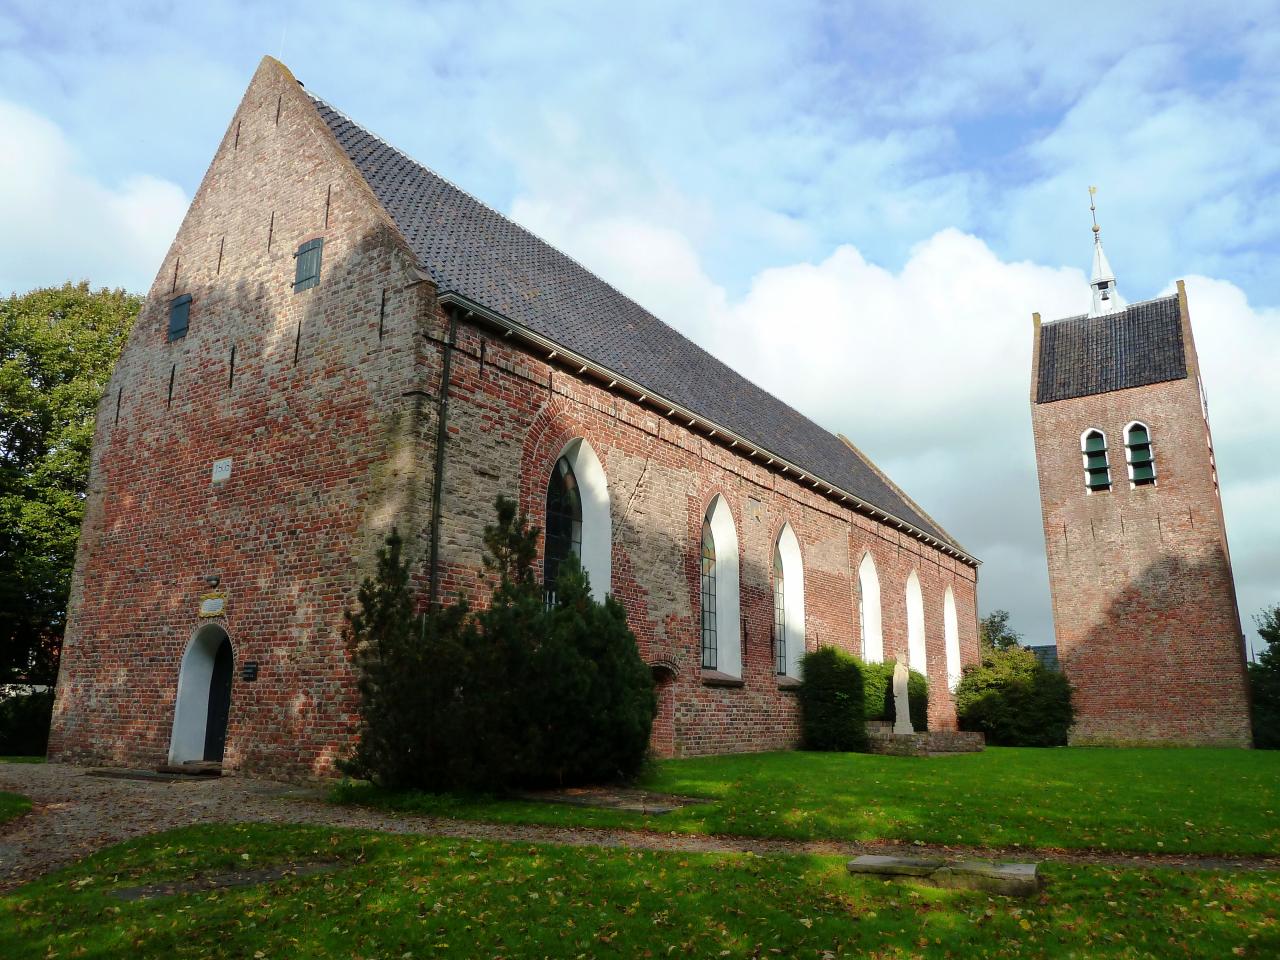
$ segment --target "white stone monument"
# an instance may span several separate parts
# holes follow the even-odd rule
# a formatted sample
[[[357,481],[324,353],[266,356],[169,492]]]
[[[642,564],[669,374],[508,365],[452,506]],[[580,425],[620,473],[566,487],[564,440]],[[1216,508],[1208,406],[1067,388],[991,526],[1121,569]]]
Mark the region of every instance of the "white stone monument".
[[[893,730],[894,735],[907,735],[915,733],[910,717],[908,692],[909,678],[908,668],[903,661],[899,660],[895,664],[892,679],[892,691],[894,699],[895,713],[895,720]]]

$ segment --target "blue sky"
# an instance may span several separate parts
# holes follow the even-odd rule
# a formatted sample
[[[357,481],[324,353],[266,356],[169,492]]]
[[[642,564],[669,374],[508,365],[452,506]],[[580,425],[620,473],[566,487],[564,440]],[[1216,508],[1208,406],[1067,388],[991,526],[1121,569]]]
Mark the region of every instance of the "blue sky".
[[[1187,276],[1214,419],[1243,614],[1280,599],[1279,473],[1259,451],[1280,446],[1280,389],[1272,384],[1280,349],[1280,275],[1269,268],[1280,245],[1280,20],[1271,4],[1236,3],[1205,14],[1203,4],[851,3],[500,4],[31,3],[0,0],[0,223],[22,225],[0,237],[0,291],[77,278],[145,290],[260,56],[279,55],[311,89],[410,154],[540,233],[826,426],[847,433],[984,560],[981,607],[1005,606],[1036,640],[1051,634],[1026,397],[1031,309],[1051,317],[1083,309],[1090,247],[1086,186],[1097,183],[1103,235],[1123,293],[1132,300],[1157,295]]]

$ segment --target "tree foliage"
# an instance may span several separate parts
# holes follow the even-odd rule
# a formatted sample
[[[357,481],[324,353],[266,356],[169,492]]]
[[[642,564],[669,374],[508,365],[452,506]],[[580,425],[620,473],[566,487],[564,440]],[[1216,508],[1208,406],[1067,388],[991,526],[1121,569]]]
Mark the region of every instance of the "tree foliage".
[[[1280,749],[1280,603],[1263,610],[1255,619],[1258,633],[1267,645],[1257,657],[1257,661],[1248,665],[1248,674],[1251,691],[1254,747],[1262,749]]]
[[[55,680],[74,557],[82,519],[96,409],[142,300],[122,291],[90,290],[87,283],[35,290],[0,301],[0,683],[51,684]]]
[[[979,621],[979,642],[981,650],[1004,650],[1019,646],[1023,636],[1009,625],[1010,614],[1007,610],[999,609],[993,611]]]
[[[360,726],[355,753],[343,768],[386,786],[446,790],[500,790],[511,786],[585,783],[624,778],[636,774],[645,756],[656,705],[651,673],[641,657],[621,606],[610,597],[602,604],[591,598],[588,577],[572,558],[561,567],[554,605],[549,607],[533,570],[539,533],[508,499],[496,501],[497,522],[485,528],[486,570],[496,581],[489,605],[475,611],[462,602],[414,616],[408,568],[395,534],[379,553],[377,573],[360,588],[357,611],[348,615],[345,639],[360,675]]]
[[[1073,716],[1070,687],[1064,674],[1046,669],[1031,651],[1014,643],[1003,647],[983,644],[981,663],[965,672],[956,692],[956,706],[960,728],[983,732],[990,744],[1005,746],[1052,746],[1065,744]]]

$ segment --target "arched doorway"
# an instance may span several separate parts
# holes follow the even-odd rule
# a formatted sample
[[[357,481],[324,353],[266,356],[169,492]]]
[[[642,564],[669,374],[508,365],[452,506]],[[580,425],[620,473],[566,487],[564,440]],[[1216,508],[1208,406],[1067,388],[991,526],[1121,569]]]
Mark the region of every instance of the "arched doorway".
[[[170,764],[204,761],[222,762],[229,715],[234,660],[231,642],[225,630],[217,624],[206,624],[195,633],[184,654],[180,670],[169,759]]]

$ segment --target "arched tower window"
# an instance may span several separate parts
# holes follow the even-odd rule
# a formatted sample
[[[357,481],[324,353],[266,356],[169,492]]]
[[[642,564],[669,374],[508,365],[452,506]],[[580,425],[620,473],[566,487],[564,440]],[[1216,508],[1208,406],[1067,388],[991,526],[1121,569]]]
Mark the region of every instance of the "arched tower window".
[[[859,567],[860,607],[859,612],[862,637],[862,657],[867,662],[883,662],[883,645],[880,590],[878,575],[874,561],[869,552],[864,555]]]
[[[544,563],[544,583],[548,593],[554,592],[561,565],[570,555],[581,556],[582,542],[582,504],[576,476],[568,458],[563,456],[555,464],[547,487]]]
[[[1101,430],[1092,429],[1082,434],[1081,441],[1082,458],[1084,465],[1086,489],[1090,492],[1097,492],[1111,489],[1111,484],[1106,436]]]
[[[1129,477],[1134,486],[1153,484],[1156,482],[1156,472],[1150,432],[1146,425],[1140,422],[1133,422],[1126,427],[1126,457],[1128,465]]]
[[[791,525],[787,522],[780,532],[774,551],[774,638],[775,669],[778,675],[799,679],[801,663],[805,650],[805,607],[803,566],[798,540]]]
[[[722,496],[717,495],[708,509],[702,525],[700,555],[701,637],[702,667],[736,677],[741,675],[741,656],[738,591],[739,587],[738,544],[734,522],[727,504]]]
[[[958,619],[952,586],[947,586],[944,598],[944,632],[947,680],[949,690],[954,693],[961,679],[962,673],[958,628]]]
[[[912,570],[908,577],[905,590],[908,640],[908,665],[911,669],[927,674],[927,654],[923,597],[917,572]]]

